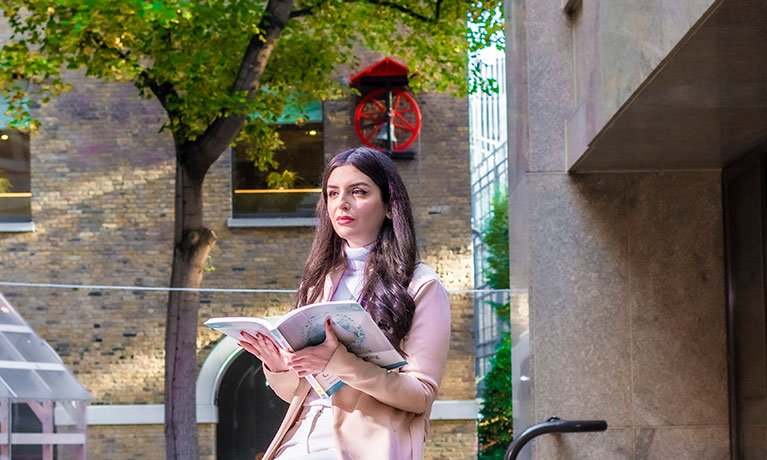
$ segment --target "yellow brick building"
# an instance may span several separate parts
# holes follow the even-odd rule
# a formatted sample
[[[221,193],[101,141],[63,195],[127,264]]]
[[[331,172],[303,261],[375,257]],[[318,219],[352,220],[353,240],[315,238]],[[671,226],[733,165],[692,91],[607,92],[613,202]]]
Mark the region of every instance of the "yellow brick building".
[[[0,222],[0,281],[116,286],[168,286],[172,254],[174,151],[169,132],[157,133],[165,118],[157,101],[140,99],[131,84],[103,83],[72,72],[66,76],[75,89],[34,110],[43,127],[29,141],[30,209],[26,224]],[[89,458],[123,460],[164,458],[163,412],[164,330],[167,293],[141,290],[71,289],[32,287],[0,287],[3,293],[33,327],[51,345],[94,397],[88,413]],[[422,112],[423,129],[413,146],[415,159],[396,161],[412,199],[421,259],[436,270],[449,290],[457,291],[472,288],[467,100],[429,93],[415,95]],[[237,218],[233,210],[233,152],[226,152],[210,170],[205,181],[205,222],[218,236],[203,288],[253,288],[295,290],[314,230],[300,218],[277,225],[273,218]],[[450,359],[435,408],[426,453],[427,459],[470,458],[476,455],[475,392],[471,294],[453,293],[451,297],[453,320]],[[198,418],[202,459],[217,459],[217,427],[222,423],[216,396],[234,358],[219,334],[200,326],[198,338]],[[200,324],[211,315],[268,315],[285,313],[293,303],[292,293],[219,293],[201,294]],[[352,124],[357,98],[323,102],[320,126],[324,161],[343,148],[359,144]],[[265,411],[258,416],[278,419],[280,415]]]

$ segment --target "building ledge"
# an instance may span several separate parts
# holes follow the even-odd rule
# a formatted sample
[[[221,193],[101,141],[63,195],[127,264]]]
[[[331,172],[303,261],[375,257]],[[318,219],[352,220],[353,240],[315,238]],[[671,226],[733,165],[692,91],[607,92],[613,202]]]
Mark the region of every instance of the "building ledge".
[[[271,218],[266,217],[262,218],[227,218],[227,226],[230,228],[248,228],[271,227],[313,227],[317,225],[317,219],[314,217],[299,217]]]
[[[35,232],[35,223],[30,221],[31,222],[0,222],[0,233],[28,232]]]
[[[165,412],[163,404],[128,404],[124,405],[91,405],[87,407],[87,425],[143,425],[147,424],[160,425],[164,423]],[[431,411],[430,420],[477,420],[479,403],[474,400],[436,400]],[[197,423],[218,423],[218,409],[215,405],[205,404],[197,404]],[[58,426],[75,424],[63,408],[58,407],[55,411],[55,419]]]

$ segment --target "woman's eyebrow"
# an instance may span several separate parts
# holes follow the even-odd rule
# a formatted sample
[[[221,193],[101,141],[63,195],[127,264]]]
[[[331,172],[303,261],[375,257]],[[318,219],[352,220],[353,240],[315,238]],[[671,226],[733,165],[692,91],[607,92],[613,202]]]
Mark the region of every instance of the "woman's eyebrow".
[[[346,186],[348,188],[360,186],[365,186],[369,187],[370,185],[366,182],[355,182],[357,183],[350,184]],[[341,188],[337,185],[331,184],[327,184],[327,189],[336,189]]]

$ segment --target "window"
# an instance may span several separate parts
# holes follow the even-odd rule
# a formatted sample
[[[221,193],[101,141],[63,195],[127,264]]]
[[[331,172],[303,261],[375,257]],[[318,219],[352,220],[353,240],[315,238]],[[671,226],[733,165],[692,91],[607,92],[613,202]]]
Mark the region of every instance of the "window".
[[[0,134],[0,222],[6,223],[23,222],[31,222],[30,154],[29,144],[29,135],[13,129],[1,129]]]
[[[320,190],[321,171],[324,161],[323,155],[322,120],[321,104],[317,102],[303,108],[302,113],[307,114],[306,122],[300,124],[296,123],[296,117],[290,114],[283,117],[284,123],[278,123],[276,130],[285,146],[276,152],[274,158],[278,164],[277,168],[261,171],[248,158],[248,145],[237,144],[233,151],[233,218],[313,217]]]

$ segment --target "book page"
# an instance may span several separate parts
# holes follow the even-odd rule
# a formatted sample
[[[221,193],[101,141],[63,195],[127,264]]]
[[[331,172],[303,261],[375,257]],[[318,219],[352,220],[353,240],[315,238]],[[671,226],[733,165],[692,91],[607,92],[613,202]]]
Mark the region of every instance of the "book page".
[[[347,346],[349,351],[361,357],[382,367],[393,369],[407,363],[396,351],[385,336],[362,306],[353,301],[340,301],[314,304],[294,310],[288,315],[284,316],[279,325],[278,329],[288,343],[296,350],[309,346],[318,345],[325,340],[324,325],[325,319],[330,316],[334,331],[340,342]]]
[[[237,341],[245,340],[240,331],[245,331],[254,336],[259,333],[270,338],[275,344],[280,345],[279,338],[273,334],[272,330],[280,317],[259,318],[245,317],[220,317],[207,320],[204,325],[225,334]]]

